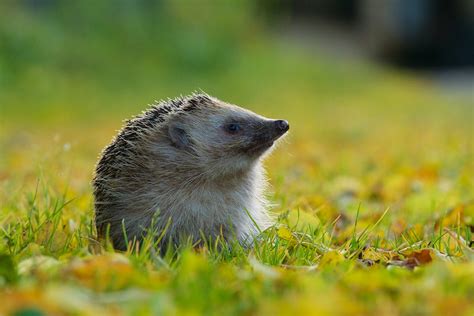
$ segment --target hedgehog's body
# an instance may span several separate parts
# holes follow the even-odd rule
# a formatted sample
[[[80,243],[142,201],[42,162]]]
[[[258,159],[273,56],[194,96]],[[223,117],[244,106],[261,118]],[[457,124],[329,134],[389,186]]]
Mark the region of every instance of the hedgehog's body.
[[[126,240],[141,239],[145,231],[153,231],[157,237],[162,235],[162,243],[178,244],[184,237],[197,241],[206,238],[214,239],[220,236],[225,240],[234,236],[242,243],[249,242],[258,232],[257,224],[261,230],[270,224],[264,193],[266,183],[260,158],[288,128],[286,121],[272,121],[253,113],[203,94],[158,103],[141,115],[129,121],[103,153],[97,166],[94,182],[96,221],[99,235],[103,236],[107,233],[117,249],[126,249]]]

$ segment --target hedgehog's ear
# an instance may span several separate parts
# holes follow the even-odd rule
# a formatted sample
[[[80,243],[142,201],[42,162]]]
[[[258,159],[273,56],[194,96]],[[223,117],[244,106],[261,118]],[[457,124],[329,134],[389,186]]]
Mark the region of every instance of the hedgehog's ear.
[[[169,124],[168,131],[169,137],[172,143],[178,148],[182,149],[187,148],[190,144],[189,138],[186,132],[181,124],[177,122],[172,122]]]

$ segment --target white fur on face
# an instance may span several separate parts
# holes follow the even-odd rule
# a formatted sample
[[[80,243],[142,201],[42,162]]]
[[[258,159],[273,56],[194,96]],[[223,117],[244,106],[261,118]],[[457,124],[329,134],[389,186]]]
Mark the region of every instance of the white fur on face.
[[[244,149],[250,145],[254,140],[255,136],[259,131],[260,126],[270,121],[270,120],[247,110],[234,106],[221,103],[214,108],[199,110],[191,114],[185,115],[182,119],[182,123],[192,142],[192,147],[201,163],[215,170],[222,169],[222,172],[230,173],[235,172],[240,172],[254,165],[264,152],[258,155],[246,153]],[[225,125],[231,122],[238,123],[242,130],[236,134],[230,134],[225,131]]]

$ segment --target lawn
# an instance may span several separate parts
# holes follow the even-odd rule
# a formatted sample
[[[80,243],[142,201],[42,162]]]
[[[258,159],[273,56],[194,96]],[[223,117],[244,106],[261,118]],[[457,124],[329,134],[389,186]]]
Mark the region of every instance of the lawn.
[[[352,60],[340,60],[291,46],[249,19],[246,7],[217,21],[225,31],[225,37],[210,23],[196,26],[179,7],[169,15],[180,21],[170,32],[151,34],[166,42],[166,46],[149,43],[150,36],[132,13],[122,18],[128,23],[105,25],[100,18],[81,8],[77,18],[89,18],[90,29],[81,28],[66,12],[49,16],[33,15],[14,7],[3,6],[0,22],[0,101],[0,315],[146,315],[150,314],[351,315],[474,315],[474,219],[473,98],[446,94],[435,84],[409,72]],[[140,112],[156,99],[165,99],[201,89],[226,101],[246,107],[268,117],[288,119],[291,131],[265,163],[272,188],[268,196],[279,219],[251,249],[206,247],[198,249],[186,246],[161,258],[150,244],[121,253],[96,240],[90,179],[99,153],[121,126],[122,120]],[[197,27],[196,34],[182,38]]]

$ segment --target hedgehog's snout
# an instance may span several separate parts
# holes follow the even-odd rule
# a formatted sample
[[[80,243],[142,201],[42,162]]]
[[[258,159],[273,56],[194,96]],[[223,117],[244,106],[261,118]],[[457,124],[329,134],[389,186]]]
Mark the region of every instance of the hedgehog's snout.
[[[289,125],[288,121],[284,120],[275,120],[274,123],[274,125],[278,133],[281,135],[288,131],[289,129]]]
[[[272,140],[275,140],[279,138],[286,133],[289,129],[289,125],[288,121],[284,120],[273,120],[271,123],[271,134]]]

